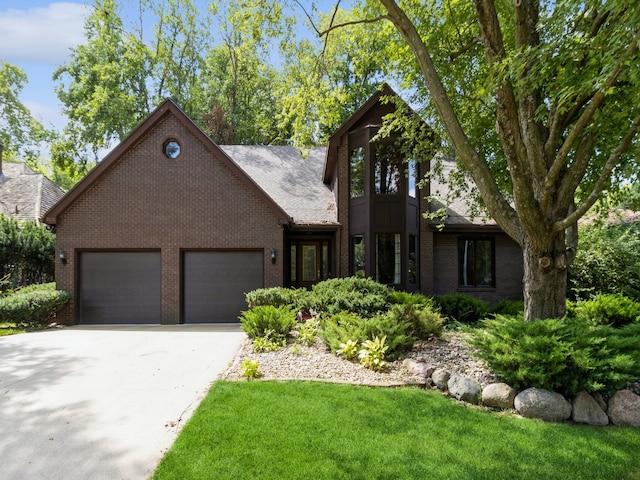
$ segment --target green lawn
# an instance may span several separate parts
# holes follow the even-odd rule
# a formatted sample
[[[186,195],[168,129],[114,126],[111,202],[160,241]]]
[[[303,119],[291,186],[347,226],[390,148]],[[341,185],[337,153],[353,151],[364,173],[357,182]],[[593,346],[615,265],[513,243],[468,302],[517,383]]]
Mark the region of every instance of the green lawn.
[[[0,322],[0,336],[4,336],[16,334],[21,333],[25,333],[26,329],[19,327],[14,323],[6,322]]]
[[[154,479],[190,480],[201,479],[302,479],[306,480],[335,479],[588,479],[640,479],[640,429],[613,427],[599,428],[568,424],[554,424],[512,417],[507,414],[490,413],[477,408],[464,406],[436,392],[414,388],[386,389],[308,382],[216,382],[154,474]]]

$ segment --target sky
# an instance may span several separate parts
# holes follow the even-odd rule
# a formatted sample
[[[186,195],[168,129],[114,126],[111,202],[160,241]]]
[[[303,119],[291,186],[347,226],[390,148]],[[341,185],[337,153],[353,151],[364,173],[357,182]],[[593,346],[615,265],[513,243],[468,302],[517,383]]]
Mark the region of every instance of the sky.
[[[51,77],[57,66],[67,62],[70,57],[70,48],[84,42],[84,21],[89,11],[83,0],[48,1],[44,0],[0,0],[0,61],[6,61],[23,69],[27,75],[28,81],[21,94],[20,99],[30,110],[33,116],[41,121],[46,126],[61,129],[66,122],[59,112],[60,106],[54,90],[54,83]]]

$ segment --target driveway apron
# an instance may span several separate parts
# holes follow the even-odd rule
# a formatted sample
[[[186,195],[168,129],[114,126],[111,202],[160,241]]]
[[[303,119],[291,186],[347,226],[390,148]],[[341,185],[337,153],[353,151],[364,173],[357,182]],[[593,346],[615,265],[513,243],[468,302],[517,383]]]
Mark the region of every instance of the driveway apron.
[[[3,480],[148,479],[161,458],[174,441],[179,431],[207,392],[212,383],[227,367],[245,336],[237,325],[182,325],[168,326],[71,327],[0,338],[0,476]]]

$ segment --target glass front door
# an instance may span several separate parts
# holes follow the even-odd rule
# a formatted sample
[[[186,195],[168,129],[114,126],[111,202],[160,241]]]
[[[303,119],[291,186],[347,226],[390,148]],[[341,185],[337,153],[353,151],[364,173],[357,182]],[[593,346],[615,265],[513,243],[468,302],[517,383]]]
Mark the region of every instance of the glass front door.
[[[291,281],[291,286],[308,288],[317,283],[330,277],[329,266],[329,241],[292,241],[290,249]]]

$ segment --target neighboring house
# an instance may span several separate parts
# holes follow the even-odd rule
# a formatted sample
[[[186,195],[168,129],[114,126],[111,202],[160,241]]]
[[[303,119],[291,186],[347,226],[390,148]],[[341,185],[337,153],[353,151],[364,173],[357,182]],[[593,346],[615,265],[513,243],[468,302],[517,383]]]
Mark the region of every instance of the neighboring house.
[[[37,221],[58,201],[63,197],[64,193],[57,185],[41,174],[37,174],[24,163],[2,163],[3,147],[0,143],[0,214],[7,216],[12,216],[22,221],[30,220]]]
[[[170,99],[163,103],[43,217],[45,222],[56,226],[60,257],[56,265],[57,287],[73,294],[73,300],[60,319],[67,323],[186,323],[235,322],[241,310],[246,309],[244,294],[254,288],[279,286],[308,287],[324,279],[360,274],[401,289],[431,293],[465,292],[491,300],[521,298],[522,264],[520,248],[494,224],[483,224],[454,213],[441,232],[419,214],[429,208],[424,193],[417,191],[415,175],[405,176],[401,157],[389,142],[371,143],[383,117],[393,106],[379,102],[381,96],[394,94],[387,86],[375,95],[331,137],[328,147],[303,152],[293,147],[215,145]],[[428,168],[428,162],[409,166],[409,171]]]

